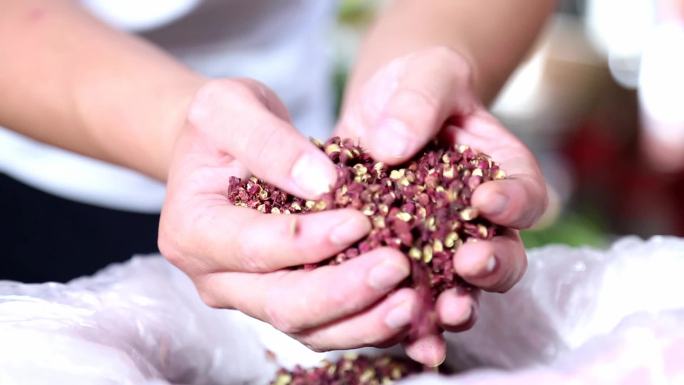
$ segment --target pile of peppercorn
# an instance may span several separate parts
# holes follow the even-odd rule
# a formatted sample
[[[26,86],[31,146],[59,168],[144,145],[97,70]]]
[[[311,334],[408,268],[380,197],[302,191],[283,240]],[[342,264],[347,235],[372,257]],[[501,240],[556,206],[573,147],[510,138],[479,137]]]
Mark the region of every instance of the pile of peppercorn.
[[[414,362],[403,359],[388,357],[374,357],[360,356],[353,354],[348,354],[336,362],[324,361],[317,367],[306,369],[299,366],[290,371],[283,369],[279,370],[271,385],[389,385],[410,375],[420,373],[423,369]]]
[[[464,145],[446,146],[434,141],[410,161],[400,166],[390,167],[373,159],[351,140],[334,137],[324,143],[314,142],[336,165],[337,181],[330,191],[316,200],[306,200],[296,197],[254,177],[243,180],[233,177],[229,180],[228,199],[235,205],[273,214],[300,214],[339,208],[355,208],[370,218],[373,227],[368,236],[337,255],[317,265],[338,264],[381,246],[389,246],[402,251],[414,261],[412,277],[406,284],[415,287],[428,284],[433,300],[440,293],[459,284],[466,285],[454,272],[452,259],[459,246],[468,238],[489,239],[499,232],[499,228],[478,215],[478,211],[469,204],[473,191],[480,184],[491,180],[504,178],[505,174],[491,158]],[[302,266],[311,269],[318,265]]]

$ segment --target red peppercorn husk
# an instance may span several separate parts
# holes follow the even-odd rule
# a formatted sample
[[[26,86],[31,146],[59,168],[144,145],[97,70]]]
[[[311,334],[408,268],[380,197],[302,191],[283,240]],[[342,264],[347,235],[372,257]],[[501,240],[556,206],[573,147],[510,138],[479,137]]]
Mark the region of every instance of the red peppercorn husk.
[[[270,385],[390,385],[411,375],[422,372],[421,366],[409,360],[387,356],[377,357],[369,357],[361,355],[349,354],[335,362],[323,361],[319,366],[307,369],[297,366],[292,370],[280,369]]]
[[[337,166],[337,181],[330,191],[316,200],[305,200],[287,193],[254,177],[243,180],[233,177],[229,180],[228,199],[235,205],[255,209],[264,213],[280,214],[307,213],[339,208],[354,208],[368,216],[372,224],[372,229],[368,236],[337,255],[318,264],[302,266],[306,268],[314,268],[319,265],[338,264],[381,246],[396,247],[412,259],[412,274],[405,284],[418,290],[425,303],[419,311],[412,328],[412,339],[433,332],[437,325],[432,312],[434,300],[442,292],[457,285],[469,287],[454,271],[452,260],[457,248],[469,238],[490,239],[502,229],[479,216],[477,210],[470,205],[471,193],[480,184],[491,180],[505,178],[505,173],[487,155],[477,152],[465,145],[444,146],[437,142],[430,143],[421,153],[405,164],[391,168],[374,160],[351,140],[334,137],[323,143],[315,142]]]

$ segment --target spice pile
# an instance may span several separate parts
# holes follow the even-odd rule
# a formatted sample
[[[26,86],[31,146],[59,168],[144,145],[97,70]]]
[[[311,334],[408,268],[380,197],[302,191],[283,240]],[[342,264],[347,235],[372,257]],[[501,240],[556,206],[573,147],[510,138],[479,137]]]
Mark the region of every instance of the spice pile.
[[[377,162],[350,140],[334,137],[325,143],[315,142],[337,166],[338,179],[335,186],[317,200],[302,200],[254,177],[243,180],[233,177],[229,180],[228,198],[234,205],[274,214],[294,214],[315,212],[338,208],[354,208],[368,216],[372,224],[372,229],[368,236],[342,252],[320,264],[338,264],[381,246],[388,246],[401,250],[412,259],[412,276],[405,285],[425,290],[432,301],[441,292],[457,285],[468,286],[454,273],[452,260],[457,248],[468,238],[489,239],[501,231],[499,227],[478,216],[478,211],[469,204],[473,190],[483,182],[506,177],[504,173],[488,156],[463,145],[445,147],[436,142],[430,144],[412,160],[400,166],[388,167],[381,162]],[[318,265],[310,265],[303,268],[313,268]]]
[[[270,385],[389,385],[410,375],[422,372],[421,365],[405,359],[394,358],[386,356],[376,357],[358,356],[354,354],[348,354],[336,362],[324,361],[320,366],[308,369],[298,366],[291,371],[280,369]]]

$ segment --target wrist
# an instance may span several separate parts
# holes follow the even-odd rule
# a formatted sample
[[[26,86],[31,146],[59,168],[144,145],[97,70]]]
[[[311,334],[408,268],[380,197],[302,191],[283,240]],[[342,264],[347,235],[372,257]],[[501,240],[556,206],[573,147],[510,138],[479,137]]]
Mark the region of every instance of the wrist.
[[[178,142],[179,138],[188,127],[188,115],[193,101],[198,91],[210,80],[200,75],[193,74],[179,81],[172,94],[168,97],[163,110],[169,112],[166,116],[166,122],[159,126],[162,131],[159,136],[154,146],[159,148],[158,158],[153,161],[155,168],[153,172],[154,177],[161,180],[166,180],[175,148]]]

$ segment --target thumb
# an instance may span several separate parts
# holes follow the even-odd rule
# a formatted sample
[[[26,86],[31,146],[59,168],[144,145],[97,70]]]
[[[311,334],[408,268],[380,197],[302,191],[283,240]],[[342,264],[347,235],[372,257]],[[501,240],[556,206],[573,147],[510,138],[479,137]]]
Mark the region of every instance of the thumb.
[[[463,116],[468,114],[479,104],[473,92],[470,77],[470,68],[466,61],[456,53],[446,48],[432,48],[411,55],[396,59],[373,76],[367,84],[361,89],[357,99],[353,100],[341,124],[344,134],[356,135],[374,158],[389,164],[396,164],[407,160],[434,138],[451,116]]]
[[[261,178],[297,196],[312,199],[329,190],[336,180],[336,171],[331,161],[307,139],[303,136],[289,123],[286,109],[273,93],[264,86],[254,81],[219,80],[210,82],[199,90],[191,106],[188,119],[189,123],[197,129],[207,133],[216,146],[222,151],[236,158],[250,171]]]

